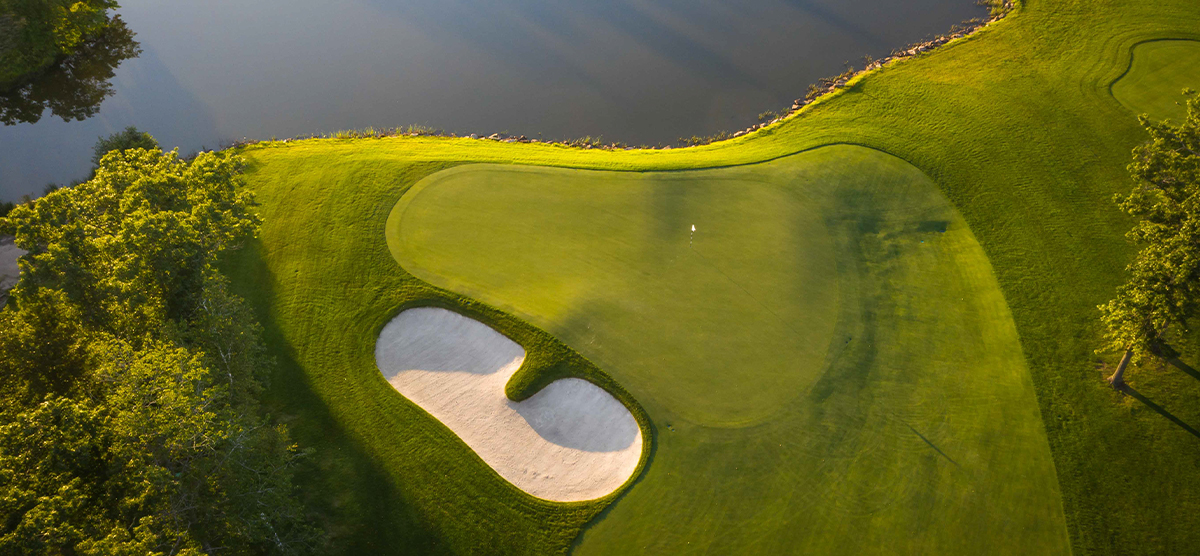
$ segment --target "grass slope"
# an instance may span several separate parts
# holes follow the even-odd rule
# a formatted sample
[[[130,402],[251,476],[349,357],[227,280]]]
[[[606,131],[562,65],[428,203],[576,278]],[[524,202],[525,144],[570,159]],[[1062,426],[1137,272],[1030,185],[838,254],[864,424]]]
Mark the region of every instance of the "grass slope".
[[[1123,104],[1136,113],[1145,113],[1154,119],[1172,119],[1177,122],[1183,119],[1186,111],[1182,103],[1180,93],[1185,88],[1200,89],[1200,41],[1188,40],[1158,40],[1139,44],[1134,49],[1129,71],[1113,84],[1112,93]]]
[[[235,262],[243,291],[260,309],[283,365],[273,391],[281,410],[292,414],[299,439],[316,448],[321,470],[309,480],[311,494],[339,529],[345,552],[560,552],[599,507],[549,507],[527,499],[486,473],[486,467],[425,415],[388,391],[373,369],[369,348],[379,326],[404,303],[427,298],[458,306],[462,299],[421,285],[398,268],[382,240],[385,219],[408,185],[450,165],[463,162],[492,162],[618,170],[707,168],[765,161],[823,145],[852,142],[896,155],[928,174],[962,216],[988,257],[1013,318],[1037,396],[1056,469],[1072,548],[1078,554],[1189,553],[1200,541],[1200,446],[1193,427],[1200,422],[1200,380],[1175,367],[1134,369],[1129,377],[1138,395],[1121,397],[1106,386],[1094,351],[1098,330],[1096,306],[1110,297],[1133,250],[1122,238],[1130,223],[1112,205],[1111,194],[1129,188],[1125,167],[1130,149],[1144,138],[1130,112],[1112,96],[1111,86],[1129,67],[1134,45],[1157,39],[1200,39],[1200,4],[1192,0],[1030,0],[1000,23],[964,41],[868,75],[835,96],[774,127],[738,139],[695,149],[613,152],[434,138],[309,141],[251,147],[250,185],[258,191],[266,221],[260,248],[248,250]],[[562,345],[513,319],[510,333],[538,355],[552,373],[592,372],[583,363],[555,364],[555,356],[574,361]],[[610,516],[638,491],[639,482],[612,508]],[[1195,351],[1185,349],[1184,361],[1195,361]]]
[[[985,256],[965,225],[927,177],[899,159],[862,147],[835,145],[765,164],[706,171],[638,174],[485,166],[460,167],[426,178],[399,202],[388,229],[393,252],[415,276],[515,313],[578,348],[627,387],[648,411],[658,433],[658,449],[644,479],[581,539],[580,554],[784,552],[798,545],[843,554],[914,552],[1066,554],[1069,550],[1053,464],[1016,333]],[[994,519],[996,507],[1006,508],[1008,519]]]

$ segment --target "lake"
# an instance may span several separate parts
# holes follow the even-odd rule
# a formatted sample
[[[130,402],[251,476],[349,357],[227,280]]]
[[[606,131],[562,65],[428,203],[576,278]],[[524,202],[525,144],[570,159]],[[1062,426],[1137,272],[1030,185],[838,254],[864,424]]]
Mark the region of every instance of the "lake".
[[[140,46],[141,54],[117,64],[110,80],[112,94],[80,120],[66,121],[47,110],[37,122],[0,126],[0,201],[39,194],[47,183],[65,183],[86,177],[95,140],[131,124],[154,135],[167,150],[177,146],[185,154],[244,138],[269,139],[357,128],[425,125],[460,134],[504,132],[552,140],[590,136],[637,145],[673,144],[680,137],[744,129],[763,111],[785,109],[817,79],[842,72],[847,62],[862,68],[862,56],[883,57],[896,48],[948,31],[953,24],[987,13],[970,0],[640,0],[581,1],[515,0],[503,3],[478,0],[283,0],[179,2],[125,0],[118,12]]]

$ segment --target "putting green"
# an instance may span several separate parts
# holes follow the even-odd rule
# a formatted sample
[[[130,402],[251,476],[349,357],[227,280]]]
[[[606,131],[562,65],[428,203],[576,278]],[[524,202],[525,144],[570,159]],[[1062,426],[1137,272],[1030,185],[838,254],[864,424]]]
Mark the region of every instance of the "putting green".
[[[1011,318],[986,258],[965,223],[925,175],[900,159],[862,147],[832,146],[757,165],[687,172],[625,173],[483,165],[450,169],[424,179],[403,196],[387,221],[388,246],[403,268],[428,282],[501,306],[560,337],[620,381],[646,409],[655,426],[656,450],[643,478],[576,542],[579,554],[699,552],[921,553],[1069,553],[1059,490],[1037,404]]]
[[[1123,105],[1139,114],[1147,113],[1154,119],[1171,119],[1178,122],[1186,115],[1181,93],[1184,88],[1200,89],[1200,41],[1184,40],[1159,40],[1139,44],[1134,48],[1130,69],[1112,85],[1112,93]]]
[[[736,173],[697,182],[690,173],[626,174],[497,166],[468,166],[431,176],[402,202],[398,254],[416,276],[527,316],[559,333],[569,344],[585,350],[601,365],[622,365],[626,370],[622,379],[693,422],[715,426],[743,425],[766,418],[808,389],[821,372],[834,325],[837,290],[832,246],[818,214],[781,184],[761,184]]]

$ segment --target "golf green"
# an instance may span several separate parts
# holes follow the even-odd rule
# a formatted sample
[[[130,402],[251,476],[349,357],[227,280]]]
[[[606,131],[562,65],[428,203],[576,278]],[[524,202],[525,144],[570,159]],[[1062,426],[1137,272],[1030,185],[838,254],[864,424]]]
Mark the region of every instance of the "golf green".
[[[1147,113],[1152,118],[1179,121],[1185,116],[1182,92],[1185,88],[1200,89],[1200,41],[1186,40],[1157,40],[1139,44],[1134,49],[1130,68],[1112,87],[1113,95],[1125,106],[1138,114]]]
[[[647,409],[657,445],[643,477],[577,540],[577,553],[739,552],[888,553],[1069,553],[1057,479],[1032,386],[1013,323],[987,259],[963,220],[925,174],[898,158],[861,146],[830,146],[756,165],[697,171],[630,173],[472,164],[440,172],[417,183],[394,207],[386,228],[388,246],[402,267],[421,279],[502,308],[546,330],[584,354],[624,386]]]
[[[568,344],[587,351],[601,366],[619,364],[629,370],[621,377],[689,421],[712,426],[737,426],[759,421],[780,411],[819,376],[834,327],[838,292],[832,245],[813,206],[781,186],[763,186],[737,173],[696,181],[690,173],[620,174],[494,166],[468,166],[431,176],[402,202],[398,253],[416,276],[478,299],[487,299],[553,328]]]

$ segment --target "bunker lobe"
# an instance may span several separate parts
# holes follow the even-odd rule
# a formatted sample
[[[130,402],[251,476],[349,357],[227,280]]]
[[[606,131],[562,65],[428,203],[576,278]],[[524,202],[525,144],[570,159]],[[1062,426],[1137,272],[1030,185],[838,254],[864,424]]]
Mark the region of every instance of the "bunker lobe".
[[[509,400],[504,393],[505,385],[522,364],[526,353],[519,345],[480,322],[440,308],[415,308],[401,312],[381,330],[375,349],[377,367],[395,389],[448,427],[504,479],[533,496],[559,502],[589,500],[609,494],[625,483],[636,469],[644,446],[639,426],[628,409],[604,390],[585,380],[571,378],[556,380],[522,403]]]

